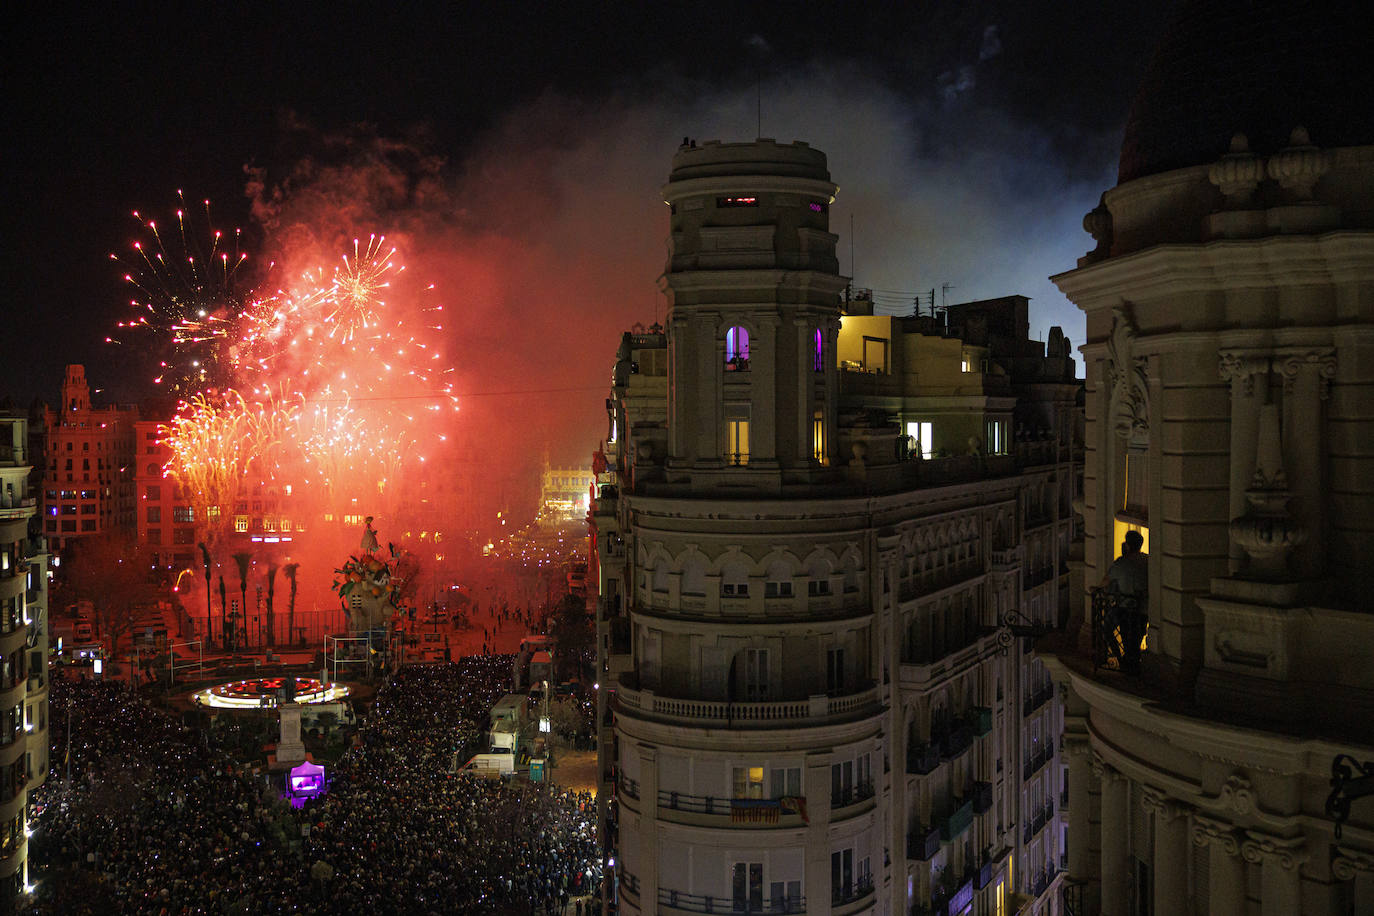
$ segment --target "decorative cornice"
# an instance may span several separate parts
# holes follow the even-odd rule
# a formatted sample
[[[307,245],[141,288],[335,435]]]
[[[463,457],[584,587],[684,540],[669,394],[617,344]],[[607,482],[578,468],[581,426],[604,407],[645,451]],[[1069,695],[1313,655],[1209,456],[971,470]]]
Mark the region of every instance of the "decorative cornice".
[[[1241,845],[1242,856],[1248,863],[1257,864],[1272,861],[1287,871],[1300,867],[1310,859],[1310,852],[1307,848],[1306,840],[1304,836],[1288,837],[1277,837],[1246,830],[1246,838]]]
[[[1195,846],[1204,847],[1214,844],[1230,856],[1240,856],[1241,837],[1230,823],[1195,813],[1193,814],[1192,839]]]

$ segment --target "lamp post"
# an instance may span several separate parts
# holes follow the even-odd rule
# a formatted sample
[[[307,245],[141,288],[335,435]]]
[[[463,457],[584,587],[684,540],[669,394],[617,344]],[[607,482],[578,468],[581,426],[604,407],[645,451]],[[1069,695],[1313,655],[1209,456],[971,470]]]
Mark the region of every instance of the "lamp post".
[[[206,588],[207,614],[205,636],[206,644],[209,644],[211,632],[211,559],[207,546],[203,541],[197,544],[202,555]]]

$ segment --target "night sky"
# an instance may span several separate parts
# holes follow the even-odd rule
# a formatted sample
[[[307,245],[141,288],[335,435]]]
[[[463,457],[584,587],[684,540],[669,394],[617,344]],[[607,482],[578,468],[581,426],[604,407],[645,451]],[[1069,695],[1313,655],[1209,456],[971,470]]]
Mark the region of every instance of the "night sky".
[[[265,259],[305,224],[329,241],[380,230],[407,246],[408,267],[432,277],[450,312],[445,348],[459,367],[457,390],[486,402],[554,405],[538,436],[573,461],[600,437],[604,388],[620,330],[663,317],[655,280],[662,270],[667,219],[658,192],[680,138],[750,140],[757,134],[760,96],[763,136],[806,140],[826,151],[840,193],[831,215],[845,274],[852,266],[857,285],[876,288],[882,307],[906,314],[913,294],[948,282],[950,302],[1018,292],[1032,296],[1032,335],[1062,324],[1077,347],[1082,321],[1046,280],[1091,247],[1080,217],[1114,181],[1120,138],[1132,94],[1166,18],[1160,5],[1054,1],[878,4],[430,4],[421,13],[398,5],[174,5],[152,17],[135,4],[63,17],[33,4],[8,16],[5,270],[11,328],[0,391],[20,403],[56,397],[64,363],[84,362],[101,399],[135,400],[152,390],[137,353],[102,342],[127,307],[128,294],[108,256],[140,236],[131,209],[169,219],[179,188],[192,200],[210,198],[220,228],[242,227]]]

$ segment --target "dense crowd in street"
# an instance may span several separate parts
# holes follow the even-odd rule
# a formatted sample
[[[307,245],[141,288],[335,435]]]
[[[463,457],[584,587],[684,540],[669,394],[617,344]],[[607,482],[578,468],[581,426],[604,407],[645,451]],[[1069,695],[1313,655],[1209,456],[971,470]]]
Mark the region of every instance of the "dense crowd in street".
[[[380,690],[351,747],[331,773],[329,793],[297,810],[281,799],[280,786],[237,765],[202,732],[111,683],[54,681],[52,697],[52,768],[46,785],[34,792],[38,814],[30,847],[30,881],[38,881],[33,913],[320,913],[573,913],[572,899],[593,893],[599,876],[594,838],[595,811],[592,796],[535,783],[490,781],[452,775],[454,756],[477,744],[484,714],[509,686],[511,656],[478,656],[451,665],[406,667]],[[66,777],[66,718],[71,701],[70,782]]]

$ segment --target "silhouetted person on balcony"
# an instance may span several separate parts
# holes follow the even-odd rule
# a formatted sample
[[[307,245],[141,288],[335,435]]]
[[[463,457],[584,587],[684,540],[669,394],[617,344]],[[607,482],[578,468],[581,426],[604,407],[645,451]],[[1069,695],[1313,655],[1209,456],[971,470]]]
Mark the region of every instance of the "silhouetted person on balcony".
[[[1112,598],[1112,612],[1106,621],[1109,634],[1120,628],[1121,666],[1123,671],[1132,672],[1138,671],[1141,648],[1148,618],[1148,556],[1142,549],[1144,540],[1139,531],[1129,530],[1124,537],[1121,554],[1110,566],[1102,583]]]

